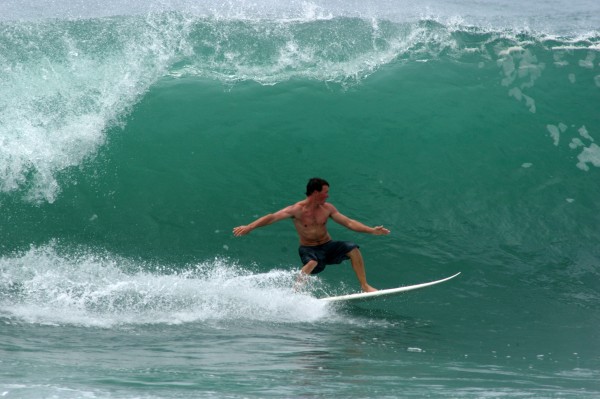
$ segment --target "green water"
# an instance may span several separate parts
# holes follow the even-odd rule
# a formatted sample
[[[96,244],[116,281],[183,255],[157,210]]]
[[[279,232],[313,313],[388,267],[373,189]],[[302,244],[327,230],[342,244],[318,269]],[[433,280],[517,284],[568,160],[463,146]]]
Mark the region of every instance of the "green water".
[[[10,397],[468,397],[592,398],[598,395],[599,340],[598,274],[599,178],[600,87],[598,37],[594,34],[560,35],[515,29],[460,25],[432,19],[402,20],[353,16],[292,19],[221,18],[172,12],[85,19],[60,19],[0,23],[0,66],[5,73],[0,83],[0,297],[0,395]],[[287,220],[236,239],[230,229],[302,199],[307,179],[317,175],[331,182],[330,200],[342,213],[370,225],[384,225],[393,232],[385,238],[359,234],[330,223],[331,236],[360,243],[371,285],[382,289],[434,280],[462,271],[453,281],[391,300],[348,308],[331,307],[315,298],[358,290],[349,264],[328,268],[301,293],[290,292],[300,265],[294,228]]]

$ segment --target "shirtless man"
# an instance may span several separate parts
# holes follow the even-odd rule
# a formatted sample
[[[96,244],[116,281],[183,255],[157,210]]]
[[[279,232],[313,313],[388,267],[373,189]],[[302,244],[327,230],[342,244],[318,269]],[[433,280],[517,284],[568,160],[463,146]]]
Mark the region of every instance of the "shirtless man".
[[[328,197],[329,185],[325,180],[318,178],[311,178],[307,184],[306,199],[289,206],[279,211],[264,216],[247,225],[235,227],[232,232],[236,237],[246,235],[256,228],[265,226],[291,217],[298,233],[300,241],[299,254],[304,265],[301,270],[301,275],[316,274],[324,270],[327,264],[338,264],[345,260],[350,259],[353,268],[359,281],[362,291],[367,292],[378,291],[367,283],[363,259],[357,244],[344,241],[333,241],[327,230],[326,225],[329,218],[353,231],[378,235],[387,235],[390,231],[382,226],[369,227],[340,213],[334,206],[326,202]]]

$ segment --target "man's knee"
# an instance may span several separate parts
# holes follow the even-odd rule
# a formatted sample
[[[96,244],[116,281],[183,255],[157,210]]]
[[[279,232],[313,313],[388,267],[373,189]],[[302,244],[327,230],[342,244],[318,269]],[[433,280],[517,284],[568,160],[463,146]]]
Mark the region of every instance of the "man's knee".
[[[352,258],[356,257],[360,257],[362,256],[360,251],[358,247],[356,247],[346,254],[346,255],[352,259]]]
[[[311,274],[312,272],[318,264],[319,263],[315,260],[311,260],[305,264],[301,269],[301,271],[305,274]]]

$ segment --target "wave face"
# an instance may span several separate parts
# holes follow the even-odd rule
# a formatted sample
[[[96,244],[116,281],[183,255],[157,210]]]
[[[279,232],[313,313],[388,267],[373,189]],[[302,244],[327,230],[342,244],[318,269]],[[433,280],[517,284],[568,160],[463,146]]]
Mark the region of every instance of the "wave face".
[[[403,327],[396,339],[416,354],[437,343],[428,334],[413,336],[421,324],[390,314],[348,312],[322,305],[314,297],[351,291],[357,287],[350,267],[332,267],[302,293],[288,294],[300,266],[292,224],[283,222],[234,239],[230,229],[302,199],[307,178],[320,175],[331,183],[331,201],[342,213],[371,225],[383,224],[393,231],[388,237],[363,236],[330,225],[332,236],[361,243],[371,285],[382,288],[437,279],[462,270],[461,278],[415,298],[404,313],[419,314],[444,326],[444,373],[452,379],[469,367],[491,375],[487,393],[519,396],[527,391],[546,396],[585,397],[582,389],[594,396],[600,350],[596,337],[600,313],[599,270],[600,178],[600,11],[597,4],[519,4],[519,12],[507,5],[460,2],[446,4],[407,2],[401,10],[395,2],[221,2],[217,3],[109,1],[100,9],[84,2],[6,2],[0,5],[0,314],[6,329],[47,326],[118,332],[148,326],[198,326],[205,334],[267,324],[285,336],[295,329],[359,330],[364,322],[390,334],[391,326]],[[507,382],[501,389],[493,381],[528,369],[518,358],[549,359],[538,375],[525,377],[523,391]],[[498,342],[521,346],[505,356],[515,359],[514,369],[481,371],[496,361],[482,354],[502,352]],[[407,390],[416,397],[438,393],[441,375]],[[401,367],[378,351],[375,368],[385,375],[387,367]],[[31,396],[57,393],[38,380],[29,390]],[[391,377],[382,384],[382,397],[397,392]],[[453,359],[469,354],[477,365],[457,366]],[[555,389],[538,382],[549,375],[559,379]],[[463,397],[478,397],[466,384],[460,392]],[[272,391],[279,396],[297,396],[298,391]]]

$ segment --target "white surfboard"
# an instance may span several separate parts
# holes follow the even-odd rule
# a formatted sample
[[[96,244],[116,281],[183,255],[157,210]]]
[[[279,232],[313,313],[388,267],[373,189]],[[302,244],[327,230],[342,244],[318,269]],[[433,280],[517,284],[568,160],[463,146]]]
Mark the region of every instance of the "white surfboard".
[[[413,285],[381,290],[373,292],[366,292],[330,297],[320,298],[320,300],[330,302],[355,301],[362,301],[374,299],[387,296],[397,295],[405,292],[419,289],[442,283],[456,277],[461,274],[460,272],[443,279],[430,282]]]

